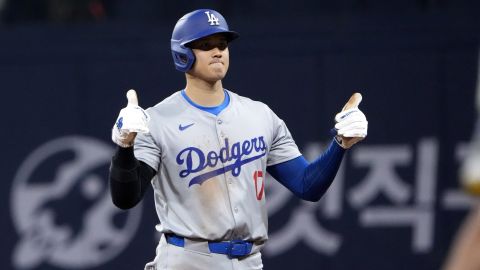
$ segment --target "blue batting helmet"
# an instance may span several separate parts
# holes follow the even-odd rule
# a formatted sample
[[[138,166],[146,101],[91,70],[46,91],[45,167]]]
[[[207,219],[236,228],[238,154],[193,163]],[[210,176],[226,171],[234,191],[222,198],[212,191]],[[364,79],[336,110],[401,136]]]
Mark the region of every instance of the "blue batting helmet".
[[[208,36],[218,33],[223,33],[227,38],[228,43],[236,38],[240,35],[234,31],[230,31],[227,23],[224,17],[217,11],[209,9],[201,9],[190,12],[179,19],[174,28],[171,40],[171,49],[174,62],[176,69],[182,72],[186,72],[190,70],[195,60],[194,52],[186,45],[189,43],[202,38]]]

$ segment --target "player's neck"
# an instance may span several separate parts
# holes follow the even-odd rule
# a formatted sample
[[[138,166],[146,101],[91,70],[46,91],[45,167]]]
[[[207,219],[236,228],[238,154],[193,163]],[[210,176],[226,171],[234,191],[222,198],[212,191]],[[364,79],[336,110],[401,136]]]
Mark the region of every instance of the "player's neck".
[[[224,98],[224,94],[223,87],[221,80],[211,83],[203,80],[193,79],[187,79],[187,84],[185,90],[187,95],[192,101],[201,106],[209,107],[213,107],[219,105],[223,102]]]

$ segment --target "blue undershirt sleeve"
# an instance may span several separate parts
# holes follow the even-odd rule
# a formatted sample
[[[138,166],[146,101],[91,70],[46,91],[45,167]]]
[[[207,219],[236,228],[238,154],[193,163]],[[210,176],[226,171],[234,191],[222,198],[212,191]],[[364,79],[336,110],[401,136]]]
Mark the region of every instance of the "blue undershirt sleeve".
[[[341,147],[333,139],[325,152],[314,161],[310,163],[302,156],[296,158],[282,163],[267,167],[267,172],[271,174],[274,178],[291,191],[298,197],[304,200],[313,201],[317,201],[321,198],[333,181],[341,163],[345,150]]]

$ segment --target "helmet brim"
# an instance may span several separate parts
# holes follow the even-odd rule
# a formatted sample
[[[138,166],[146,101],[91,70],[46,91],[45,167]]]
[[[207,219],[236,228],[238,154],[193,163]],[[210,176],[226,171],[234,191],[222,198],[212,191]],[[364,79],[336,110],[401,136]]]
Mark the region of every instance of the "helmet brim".
[[[227,31],[218,29],[220,30],[218,31],[210,31],[212,30],[202,33],[200,33],[197,37],[189,39],[185,40],[187,41],[182,42],[182,45],[188,47],[188,44],[195,41],[217,34],[221,34],[225,36],[227,38],[227,42],[229,43],[239,37],[239,35],[237,32],[233,31]]]

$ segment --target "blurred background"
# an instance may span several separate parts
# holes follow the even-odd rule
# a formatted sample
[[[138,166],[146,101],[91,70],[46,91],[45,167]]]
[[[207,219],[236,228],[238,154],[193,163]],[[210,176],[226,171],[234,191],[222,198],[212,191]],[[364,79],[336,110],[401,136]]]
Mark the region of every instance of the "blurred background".
[[[109,133],[120,109],[126,105],[125,92],[132,87],[137,90],[141,107],[150,107],[184,86],[184,75],[174,69],[170,51],[170,36],[177,19],[196,8],[214,8],[226,17],[231,28],[242,36],[230,46],[231,65],[224,86],[232,91],[266,103],[285,121],[305,156],[312,160],[330,140],[329,130],[333,125],[333,118],[354,91],[362,92],[363,101],[360,107],[369,119],[369,134],[366,140],[348,152],[333,186],[319,203],[301,202],[272,179],[268,178],[267,198],[270,218],[270,240],[263,253],[265,269],[363,269],[368,270],[441,269],[457,231],[477,199],[463,192],[457,172],[467,154],[476,119],[475,92],[477,88],[480,23],[480,2],[472,0],[343,0],[267,1],[59,0],[0,0],[0,87],[2,95],[2,165],[3,177],[0,188],[1,269],[55,270],[60,269],[143,269],[144,264],[153,258],[159,237],[154,228],[157,221],[151,189],[141,204],[127,212],[115,209],[111,202],[107,182],[109,161],[114,149]]]

